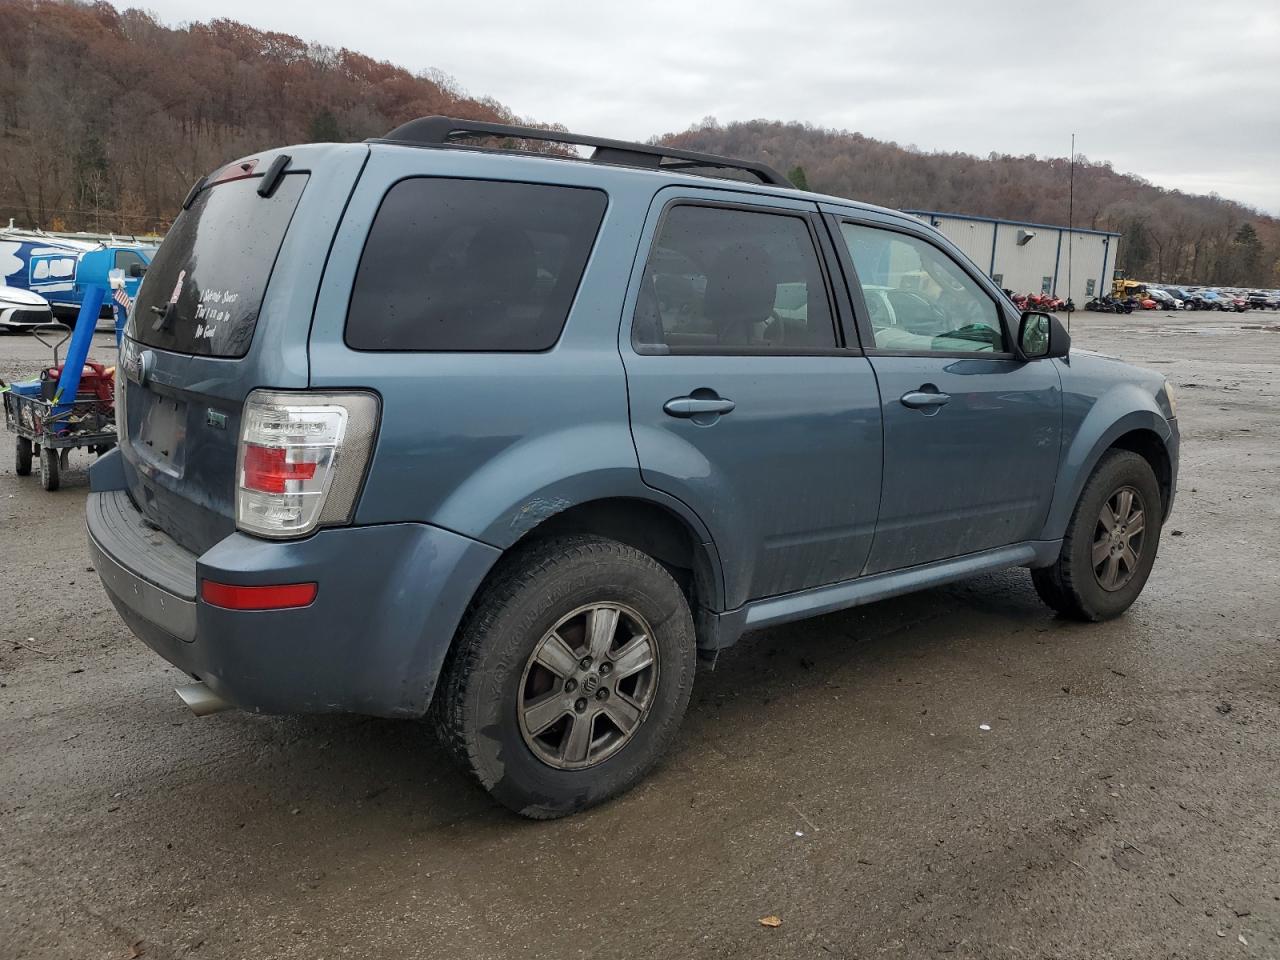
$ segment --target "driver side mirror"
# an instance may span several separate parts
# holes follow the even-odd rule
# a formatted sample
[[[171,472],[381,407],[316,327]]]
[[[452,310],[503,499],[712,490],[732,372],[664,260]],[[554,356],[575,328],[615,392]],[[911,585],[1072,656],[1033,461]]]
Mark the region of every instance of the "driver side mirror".
[[[1057,317],[1047,313],[1029,311],[1023,313],[1019,324],[1018,343],[1022,355],[1029,360],[1057,358],[1067,357],[1071,343],[1069,335]]]

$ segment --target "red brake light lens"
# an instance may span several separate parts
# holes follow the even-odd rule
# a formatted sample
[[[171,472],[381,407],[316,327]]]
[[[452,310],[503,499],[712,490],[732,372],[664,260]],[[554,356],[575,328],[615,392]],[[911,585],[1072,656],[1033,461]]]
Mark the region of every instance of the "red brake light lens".
[[[318,586],[315,582],[273,585],[249,586],[226,584],[204,579],[201,583],[201,597],[207,604],[233,610],[273,610],[303,607],[312,603],[317,596]]]
[[[311,480],[316,474],[317,462],[289,462],[288,457],[289,450],[279,447],[267,447],[246,442],[244,449],[243,470],[243,487],[266,493],[282,494],[288,490],[287,482],[291,480]]]

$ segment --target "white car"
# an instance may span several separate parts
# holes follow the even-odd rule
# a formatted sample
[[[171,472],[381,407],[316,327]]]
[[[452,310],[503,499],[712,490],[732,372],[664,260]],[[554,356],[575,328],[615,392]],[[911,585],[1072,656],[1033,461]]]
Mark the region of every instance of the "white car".
[[[53,315],[49,303],[44,297],[25,289],[6,286],[0,286],[0,330],[13,331],[28,329],[39,324],[53,322]]]

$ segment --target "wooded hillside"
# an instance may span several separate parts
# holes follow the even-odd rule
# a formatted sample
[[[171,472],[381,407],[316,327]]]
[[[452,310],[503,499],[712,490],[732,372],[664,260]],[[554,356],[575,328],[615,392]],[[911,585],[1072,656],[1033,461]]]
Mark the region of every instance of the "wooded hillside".
[[[902,209],[925,209],[1058,224],[1068,223],[1069,159],[991,154],[986,158],[960,153],[928,153],[848,132],[828,130],[804,124],[758,121],[720,125],[710,118],[684,132],[668,134],[657,139],[691,149],[763,159],[796,179],[798,166],[809,189]],[[1164,282],[1280,287],[1280,221],[1236,202],[1212,196],[1195,196],[1159,187],[1137,176],[1116,172],[1110,164],[1076,156],[1073,222],[1080,226],[1121,232],[1120,265],[1131,276]]]
[[[132,232],[166,229],[194,180],[227,161],[271,146],[308,141],[358,140],[383,134],[406,119],[435,113],[516,123],[515,115],[493,100],[467,98],[444,75],[420,74],[349,51],[321,47],[285,34],[260,31],[225,19],[174,30],[138,9],[121,12],[106,2],[88,4],[50,0],[0,0],[0,227],[14,217],[18,226]]]
[[[223,19],[169,28],[145,12],[74,0],[0,0],[0,227],[11,218],[24,227],[141,233],[166,229],[192,182],[227,161],[271,146],[308,141],[357,140],[379,135],[408,119],[434,113],[511,122],[519,119],[495,100],[470,98],[442,73],[413,74],[395,65]],[[795,123],[756,121],[723,125],[708,121],[660,139],[695,149],[762,159],[787,172],[800,168],[809,188],[899,208],[920,208],[1064,224],[1068,215],[1068,160],[923,152],[863,136]],[[1076,171],[1074,215],[1077,225],[1122,231],[1121,265],[1132,277],[1179,282],[1280,287],[1280,221],[1222,198],[1186,195],[1113,170],[1110,164],[1079,158]]]

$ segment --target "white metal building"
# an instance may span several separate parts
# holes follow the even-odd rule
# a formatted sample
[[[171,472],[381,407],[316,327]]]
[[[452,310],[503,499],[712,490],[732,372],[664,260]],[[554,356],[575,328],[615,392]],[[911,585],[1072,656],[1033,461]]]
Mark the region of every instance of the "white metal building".
[[[1002,287],[1019,294],[1047,293],[1064,298],[1071,297],[1079,307],[1092,296],[1109,292],[1117,255],[1120,233],[1032,223],[933,211],[906,210],[911,214],[939,229]]]

